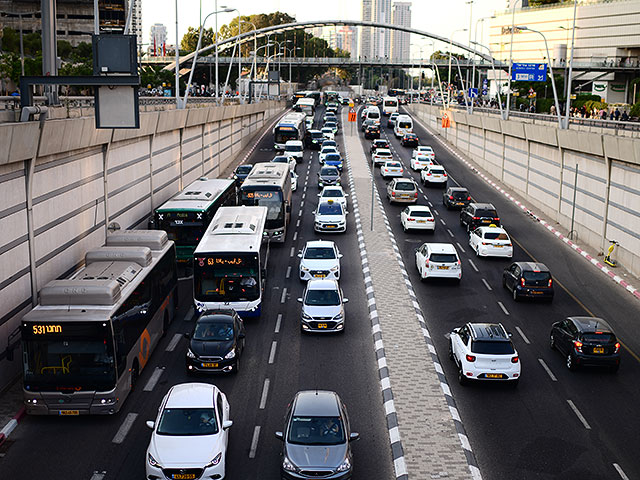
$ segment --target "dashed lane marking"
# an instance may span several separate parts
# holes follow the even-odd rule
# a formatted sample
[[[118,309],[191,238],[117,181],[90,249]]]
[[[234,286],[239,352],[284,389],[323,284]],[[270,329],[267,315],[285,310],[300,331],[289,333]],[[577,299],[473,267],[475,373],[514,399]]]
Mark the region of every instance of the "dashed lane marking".
[[[293,241],[295,242],[297,240],[298,232],[296,232],[298,231],[294,232]]]
[[[255,458],[258,444],[261,427],[259,426],[255,426],[249,453],[249,458]]]
[[[284,304],[286,300],[287,290],[286,286],[284,289],[283,287],[281,298],[281,304]]]
[[[473,269],[477,272],[479,272],[479,270],[475,264],[474,263],[472,259],[468,259],[469,262]]]
[[[489,291],[492,291],[492,288],[484,278],[481,279],[485,286]]]
[[[296,223],[296,227],[299,227],[300,225],[301,220],[299,218]]]
[[[277,316],[276,327],[275,325],[274,333],[278,334],[280,332],[281,324],[281,323],[283,316],[280,312]]]
[[[510,315],[508,311],[501,301],[499,301],[497,302],[500,307],[505,314],[506,315]]]
[[[122,444],[136,419],[139,415],[136,413],[128,413],[121,425],[118,431],[112,440],[112,443],[118,444]]]
[[[290,252],[290,257],[293,257],[295,252],[295,247],[291,247]]]
[[[459,242],[456,242],[456,244],[460,250],[464,253],[465,253],[465,250]]]
[[[156,367],[154,371],[143,389],[143,391],[149,392],[153,390],[160,378],[164,370],[164,367]]]
[[[291,266],[288,266],[287,269],[286,273],[286,277],[287,279],[290,278],[291,272]]]
[[[623,480],[629,480],[628,476],[626,475],[622,469],[617,463],[613,463],[613,466],[617,472]]]
[[[546,364],[543,359],[539,358],[538,361],[546,372],[553,382],[557,382],[557,379],[550,369]]]
[[[181,339],[183,335],[179,333],[176,333],[172,338],[170,342],[167,346],[165,350],[165,351],[170,352],[174,351],[177,345]]]
[[[259,409],[265,409],[267,400],[268,393],[269,389],[270,381],[268,378],[265,378],[260,403],[259,405]]]
[[[585,418],[578,409],[572,400],[568,399],[567,402],[578,418],[586,429],[590,430],[591,428]]]
[[[277,341],[273,341],[272,344],[268,361],[269,364],[273,364],[274,363],[277,345]]]
[[[521,327],[516,326],[515,328],[520,335],[522,337],[526,344],[530,344],[531,343],[524,333],[520,328]]]
[[[106,475],[106,471],[99,472],[95,471],[94,471],[92,476],[91,476],[90,480],[103,480]]]
[[[454,238],[454,235],[452,231],[448,228],[447,227],[447,231],[449,235],[453,238]]]

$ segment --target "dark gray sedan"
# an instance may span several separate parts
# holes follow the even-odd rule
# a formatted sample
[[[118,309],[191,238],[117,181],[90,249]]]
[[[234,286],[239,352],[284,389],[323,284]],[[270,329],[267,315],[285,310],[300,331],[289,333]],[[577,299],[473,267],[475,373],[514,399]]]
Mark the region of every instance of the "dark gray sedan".
[[[318,188],[322,189],[324,186],[340,185],[340,172],[337,167],[333,166],[324,166],[319,169],[318,175]]]
[[[276,437],[284,442],[281,457],[281,473],[283,479],[291,480],[314,479],[345,480],[351,478],[353,466],[350,442],[357,440],[360,434],[351,432],[346,407],[335,392],[318,390],[299,391],[295,396],[287,413],[284,432],[276,432]]]

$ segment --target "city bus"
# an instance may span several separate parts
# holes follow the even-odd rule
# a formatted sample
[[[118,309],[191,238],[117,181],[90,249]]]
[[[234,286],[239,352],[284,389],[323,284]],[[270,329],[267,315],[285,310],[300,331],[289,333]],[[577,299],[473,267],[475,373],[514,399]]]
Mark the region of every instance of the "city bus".
[[[305,94],[307,98],[313,98],[315,101],[315,106],[317,107],[321,102],[322,97],[322,93],[319,91],[309,91]]]
[[[298,100],[294,107],[294,109],[303,113],[308,117],[313,117],[315,113],[315,99],[311,97],[306,97]]]
[[[23,395],[27,414],[69,416],[92,414],[113,414],[119,411],[161,337],[167,330],[177,307],[177,277],[174,244],[163,230],[121,230],[107,236],[106,245],[85,253],[85,266],[69,279],[49,281],[39,292],[39,304],[23,317],[20,325],[23,354]]]
[[[284,243],[291,214],[292,191],[291,186],[291,177],[289,173],[289,164],[269,162],[265,163],[256,163],[242,185],[239,193],[241,205],[252,206],[267,206],[268,212],[264,229],[266,237],[275,242]]]
[[[194,253],[194,274],[193,278],[194,298],[196,308],[202,311],[219,308],[232,308],[243,317],[260,317],[270,242],[264,240],[264,227],[267,220],[267,208],[262,206],[239,206],[237,207],[223,207],[219,209]]]
[[[383,98],[382,107],[382,115],[388,116],[393,113],[397,113],[399,108],[399,102],[397,97],[388,96]]]
[[[388,96],[391,97],[398,97],[406,95],[406,90],[402,89],[392,88],[388,90]]]
[[[330,102],[338,102],[340,96],[338,92],[336,91],[325,91],[324,94],[324,100],[325,106]]]
[[[273,130],[274,138],[274,148],[281,151],[284,150],[287,140],[303,140],[306,132],[306,123],[305,125],[306,114],[301,112],[291,112],[282,117]]]
[[[203,177],[192,183],[174,197],[155,210],[153,218],[148,225],[150,229],[164,230],[168,235],[169,239],[175,242],[178,263],[190,264],[193,258],[193,252],[217,210],[222,206],[232,206],[237,205],[237,195],[235,182],[231,179],[210,179]]]

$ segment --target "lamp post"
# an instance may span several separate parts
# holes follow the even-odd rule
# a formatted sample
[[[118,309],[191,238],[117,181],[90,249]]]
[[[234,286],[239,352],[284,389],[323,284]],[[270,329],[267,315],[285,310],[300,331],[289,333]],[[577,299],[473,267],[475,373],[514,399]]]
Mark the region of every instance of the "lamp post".
[[[496,74],[494,59],[492,55],[491,54],[491,50],[489,47],[478,42],[473,41],[472,43],[480,47],[486,48],[488,52],[491,57],[492,67],[492,71],[494,72],[494,76],[495,78]],[[502,106],[500,94],[500,80],[498,80],[497,96],[498,100],[499,110],[502,118],[503,111],[502,110]],[[502,69],[501,72],[502,74]]]
[[[555,83],[555,79],[553,75],[553,70],[548,48],[547,40],[545,36],[542,32],[535,30],[526,26],[518,26],[517,29],[525,31],[530,31],[538,34],[542,36],[544,40],[547,56],[551,78],[552,88],[554,96],[555,106],[559,129],[563,128],[557,93]]]
[[[264,48],[268,48],[274,45],[272,44],[274,43],[266,43],[266,44],[258,48],[252,52],[251,52],[254,56],[254,63],[253,72],[254,84],[257,80],[257,59],[258,51]],[[256,96],[255,87],[254,90],[254,101],[256,100]]]
[[[289,39],[286,40],[276,41],[273,42],[278,45],[278,48],[277,53],[281,53],[283,44],[289,43],[293,43],[293,41]],[[281,75],[281,65],[280,58],[278,58],[278,68],[279,78]],[[277,56],[282,57],[282,54]]]
[[[477,44],[477,37],[478,23],[483,22],[484,27],[484,20],[497,17],[493,14],[492,16],[479,18],[476,22],[474,32],[474,40],[469,42],[471,47],[471,44]],[[471,89],[475,88],[475,70],[476,60],[474,54],[474,58],[472,70],[472,74]],[[471,113],[473,113],[473,99],[471,105]],[[491,54],[491,52],[488,53]]]
[[[452,55],[451,49],[452,51],[452,43],[453,35],[458,32],[463,32],[467,31],[466,27],[465,29],[458,29],[453,31],[450,36],[449,53],[448,76],[448,82],[447,89],[450,90],[451,74],[451,69],[452,65],[451,61]],[[447,106],[450,106],[450,92],[448,92]]]
[[[267,58],[265,70],[266,73],[267,71],[267,87],[269,86],[268,79],[269,64],[272,58],[277,57],[279,57],[283,54],[279,52],[276,53],[268,57]],[[268,100],[269,92],[268,87],[267,89],[267,98]],[[260,97],[258,98],[261,98],[261,94]],[[262,94],[262,89],[261,92]]]
[[[512,52],[513,50],[513,39],[515,27],[515,10],[517,3],[522,0],[514,0],[512,11],[512,24],[510,33],[511,37],[510,42],[509,67],[508,74],[508,87],[506,107],[506,112],[503,119],[507,120],[509,116],[510,107],[511,87],[512,66],[513,62]]]
[[[292,65],[291,56],[293,56],[295,51],[300,50],[302,49],[299,47],[289,47],[283,46],[284,50],[289,54],[288,61],[289,59],[289,76],[288,81],[290,85],[293,82],[291,81],[292,75]]]
[[[569,70],[567,79],[566,92],[565,113],[564,124],[564,128],[569,129],[569,113],[571,98],[572,69],[573,65],[574,51],[574,47],[576,24],[577,0],[574,0],[573,27],[572,28],[571,53],[569,63]]]
[[[465,100],[465,105],[467,109],[468,114],[469,113],[469,109],[468,98],[466,90],[464,83],[464,79],[463,79],[459,61],[456,57],[452,57],[456,62],[461,82],[463,92],[463,96]]]
[[[254,31],[254,53],[257,49],[257,35],[256,31],[257,29],[256,25],[252,22],[247,20],[241,19],[241,22],[249,24],[253,27]],[[245,94],[247,93],[249,92],[245,92]],[[249,75],[251,72],[250,70]],[[246,99],[246,94],[245,97]]]
[[[238,79],[237,83],[238,87],[238,94],[239,92],[239,87],[242,74],[241,51],[241,47],[240,40],[239,37],[236,42],[238,49]],[[223,5],[221,8],[237,12],[238,16],[238,38],[241,32],[241,18],[239,10],[236,8],[228,7]],[[241,100],[242,96],[239,96],[240,100],[240,103],[242,103]],[[231,70],[231,64],[228,69]]]

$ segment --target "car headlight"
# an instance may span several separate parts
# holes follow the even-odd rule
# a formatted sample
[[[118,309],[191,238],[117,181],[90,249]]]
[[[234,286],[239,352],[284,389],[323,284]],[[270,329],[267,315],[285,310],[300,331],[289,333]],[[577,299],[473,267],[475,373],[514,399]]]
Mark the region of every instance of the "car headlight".
[[[206,463],[205,468],[207,468],[215,466],[219,464],[222,458],[222,452],[219,452],[207,465]]]
[[[195,359],[196,357],[196,356],[189,348],[187,351],[187,357],[190,358]]]
[[[337,467],[336,472],[342,472],[347,471],[351,468],[351,464],[349,459],[348,458],[344,458],[346,459]]]
[[[311,316],[304,312],[302,312],[302,318],[306,320],[311,320],[312,318]]]
[[[301,270],[304,272],[308,272],[309,270],[309,268],[302,266],[301,265]]]
[[[298,468],[287,458],[289,457],[284,456],[282,466],[283,470],[291,472],[297,472]]]
[[[224,358],[228,360],[231,359],[235,358],[236,354],[235,349],[233,349],[225,355]]]
[[[331,266],[330,271],[334,272],[338,270],[340,268],[337,266],[333,267],[332,268]]]
[[[162,468],[162,467],[150,453],[148,453],[148,462],[150,466],[158,468]]]
[[[337,315],[333,317],[333,320],[339,321],[343,319],[343,315],[344,314],[341,313],[337,314]]]

